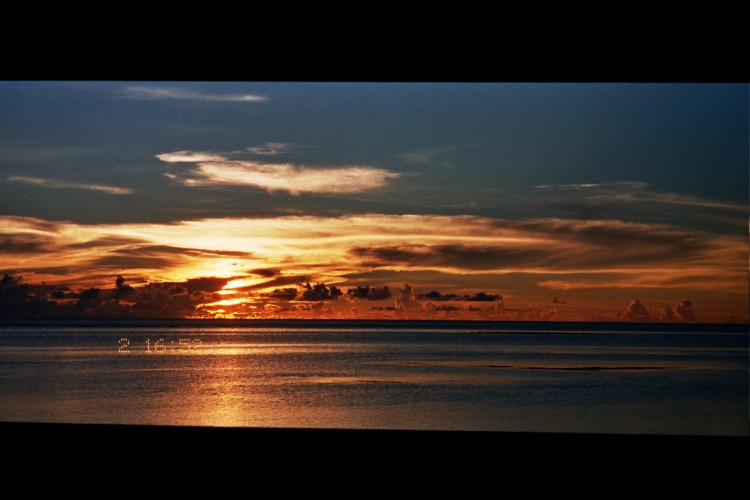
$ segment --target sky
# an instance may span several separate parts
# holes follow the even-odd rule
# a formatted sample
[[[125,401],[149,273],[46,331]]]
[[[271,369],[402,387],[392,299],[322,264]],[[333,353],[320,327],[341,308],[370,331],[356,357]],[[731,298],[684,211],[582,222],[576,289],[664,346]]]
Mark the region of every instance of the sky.
[[[0,316],[77,317],[314,318],[694,322],[748,323],[749,88],[747,84],[695,83],[200,82],[1,81],[0,92]]]

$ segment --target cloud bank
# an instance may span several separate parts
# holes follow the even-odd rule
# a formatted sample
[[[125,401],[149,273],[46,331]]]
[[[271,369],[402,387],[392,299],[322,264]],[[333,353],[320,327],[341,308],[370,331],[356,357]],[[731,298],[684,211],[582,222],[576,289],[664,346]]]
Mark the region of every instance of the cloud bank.
[[[682,321],[691,320],[690,303],[669,306],[680,295],[714,301],[714,306],[746,318],[747,292],[747,240],[663,225],[604,220],[541,219],[518,221],[481,217],[365,214],[336,217],[298,216],[263,218],[202,219],[160,224],[84,224],[0,215],[0,273],[23,276],[31,282],[78,289],[110,287],[115,275],[124,275],[136,289],[143,283],[180,283],[187,293],[219,294],[203,308],[204,312],[245,308],[243,317],[277,316],[288,308],[315,315],[321,312],[311,306],[322,302],[328,313],[346,317],[354,309],[379,307],[422,314],[427,311],[483,318],[532,318],[552,314],[551,301],[557,317],[586,303],[610,304],[637,289],[645,301],[659,295],[658,310],[645,309],[651,320],[669,317]],[[634,303],[627,313],[628,318],[646,318],[642,308]],[[414,279],[418,288],[400,287]],[[616,302],[610,308],[622,310]]]

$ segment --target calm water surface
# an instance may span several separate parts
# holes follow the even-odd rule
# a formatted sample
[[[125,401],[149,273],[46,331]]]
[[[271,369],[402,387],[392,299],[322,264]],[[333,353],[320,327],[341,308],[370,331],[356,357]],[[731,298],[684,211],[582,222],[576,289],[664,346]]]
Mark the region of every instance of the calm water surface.
[[[748,327],[708,325],[662,325],[438,322],[388,322],[24,321],[0,321],[0,421],[263,427],[585,432],[698,435],[749,435]]]

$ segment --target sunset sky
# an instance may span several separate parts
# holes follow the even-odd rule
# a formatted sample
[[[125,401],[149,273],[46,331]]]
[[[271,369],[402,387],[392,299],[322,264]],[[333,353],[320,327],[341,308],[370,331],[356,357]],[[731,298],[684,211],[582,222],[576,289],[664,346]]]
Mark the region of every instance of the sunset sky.
[[[595,321],[748,322],[748,84],[483,83],[33,82],[0,81],[0,277],[0,316],[62,317],[77,316],[289,318],[384,318]]]

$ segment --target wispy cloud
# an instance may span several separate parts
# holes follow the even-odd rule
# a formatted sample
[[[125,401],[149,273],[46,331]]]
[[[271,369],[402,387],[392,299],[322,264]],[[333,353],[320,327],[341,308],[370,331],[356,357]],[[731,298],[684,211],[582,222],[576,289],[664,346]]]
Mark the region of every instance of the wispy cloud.
[[[133,193],[132,189],[97,184],[75,183],[51,179],[20,176],[8,176],[7,179],[10,182],[17,182],[46,188],[57,189],[78,189],[102,192],[114,195],[128,195]]]
[[[670,192],[660,192],[652,190],[648,183],[635,181],[613,181],[615,182],[576,184],[544,185],[533,186],[538,189],[553,190],[563,192],[575,192],[578,197],[583,193],[587,201],[597,203],[650,203],[692,206],[697,207],[747,211],[747,205],[718,201]]]
[[[224,161],[228,158],[219,154],[207,152],[193,151],[176,151],[178,152],[167,153],[156,155],[156,158],[167,163],[194,163],[216,161]]]
[[[288,143],[274,142],[267,142],[266,144],[246,148],[246,151],[251,154],[258,155],[277,155],[282,154],[288,152],[293,145]]]
[[[337,194],[362,192],[386,185],[389,179],[398,178],[400,174],[384,169],[367,166],[313,167],[288,163],[272,163],[256,161],[233,160],[218,154],[202,152],[179,151],[174,153],[161,154],[156,157],[167,163],[195,163],[192,169],[177,174],[169,172],[168,177],[187,186],[240,186],[261,188],[270,192],[285,191],[295,195],[302,193],[330,193]]]
[[[137,100],[191,100],[225,102],[262,102],[267,100],[266,96],[251,94],[224,94],[201,92],[194,90],[160,86],[140,85],[125,87],[121,92],[122,98]]]
[[[399,161],[409,164],[422,165],[433,163],[440,158],[447,152],[452,150],[452,147],[436,147],[434,148],[427,148],[406,152],[399,155],[398,156]]]

